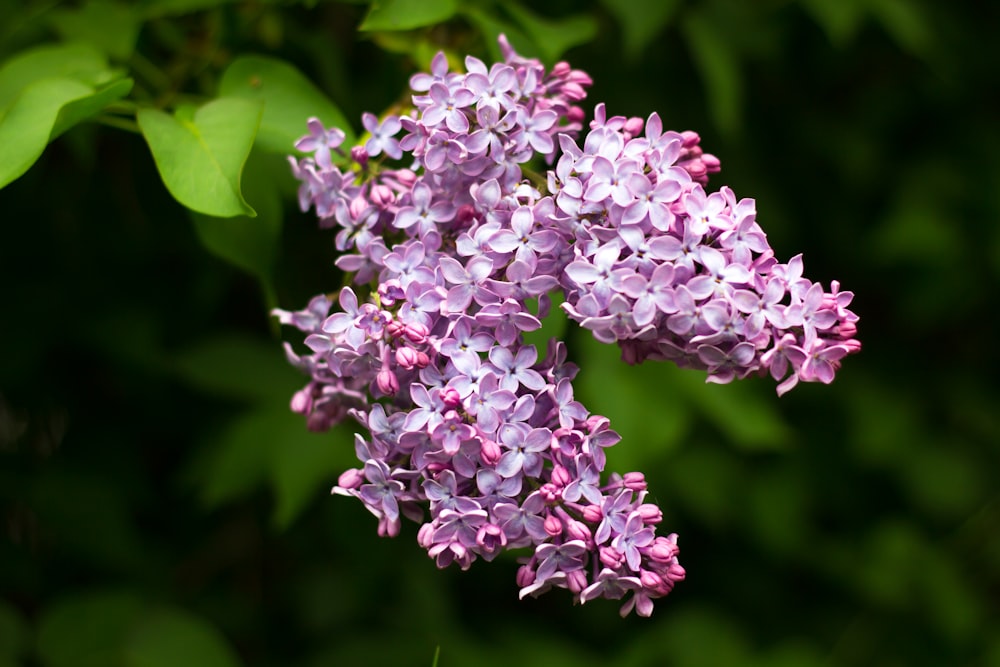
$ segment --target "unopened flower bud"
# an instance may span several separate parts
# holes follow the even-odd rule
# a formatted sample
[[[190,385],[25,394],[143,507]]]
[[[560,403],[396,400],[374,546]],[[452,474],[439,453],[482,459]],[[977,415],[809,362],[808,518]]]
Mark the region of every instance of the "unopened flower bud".
[[[615,549],[609,546],[601,546],[598,550],[600,560],[603,565],[612,569],[618,569],[624,562],[624,555],[620,553]]]
[[[440,397],[444,405],[448,408],[455,409],[461,406],[462,404],[461,396],[455,388],[451,387],[446,387],[440,390]]]
[[[394,204],[396,199],[395,194],[387,185],[377,184],[372,186],[369,197],[374,205],[383,209]]]
[[[566,527],[567,535],[572,539],[579,540],[589,545],[592,545],[592,532],[585,524],[576,520],[570,519],[566,521]]]
[[[546,518],[543,525],[545,532],[549,535],[553,537],[561,535],[563,528],[563,524],[555,515],[549,514]]]
[[[403,334],[409,342],[419,345],[425,343],[429,334],[429,329],[423,324],[418,322],[406,324]]]
[[[413,370],[418,365],[418,352],[412,348],[406,347],[400,347],[395,352],[395,359],[398,365],[407,370]]]
[[[296,392],[291,400],[290,407],[292,411],[298,414],[306,414],[310,411],[313,402],[312,393],[308,387]]]
[[[654,525],[659,523],[663,520],[662,510],[657,505],[649,503],[645,503],[636,508],[642,518],[645,525]]]
[[[393,371],[387,368],[384,368],[376,374],[376,384],[379,391],[383,394],[389,396],[393,396],[398,392],[400,387],[398,379]]]
[[[484,439],[480,448],[480,456],[484,464],[491,467],[496,465],[502,455],[502,451],[498,443],[492,440]]]
[[[646,490],[647,486],[643,473],[639,472],[629,472],[624,474],[622,479],[624,487],[634,491],[642,491]]]
[[[592,524],[597,524],[603,519],[603,513],[599,505],[585,505],[582,511],[582,513],[584,520]]]
[[[364,483],[365,479],[361,469],[352,468],[343,472],[338,479],[338,486],[344,489],[357,489]]]
[[[398,536],[401,526],[401,522],[398,517],[393,520],[389,520],[386,516],[379,519],[377,532],[380,537],[394,537]]]
[[[367,164],[369,156],[363,145],[359,145],[351,148],[350,153],[352,159],[358,164],[363,167]]]
[[[551,478],[551,482],[558,487],[564,487],[570,483],[572,479],[567,469],[563,466],[559,464],[555,464],[552,469]]]
[[[588,583],[585,571],[581,569],[566,573],[566,581],[567,587],[573,594],[578,594],[587,587]]]
[[[535,579],[535,570],[527,565],[523,565],[516,571],[516,582],[518,587],[523,588],[531,585]]]

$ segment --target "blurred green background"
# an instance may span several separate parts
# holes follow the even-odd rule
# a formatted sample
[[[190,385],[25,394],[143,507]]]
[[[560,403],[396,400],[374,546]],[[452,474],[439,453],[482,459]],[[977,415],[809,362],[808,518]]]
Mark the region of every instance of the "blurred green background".
[[[614,601],[575,606],[559,591],[519,603],[513,557],[440,572],[417,545],[412,523],[394,540],[377,538],[374,519],[355,501],[327,495],[338,474],[352,463],[351,428],[312,436],[286,405],[303,379],[286,365],[270,307],[301,308],[312,294],[337,288],[332,238],[296,208],[292,179],[280,154],[255,147],[244,177],[244,193],[260,217],[224,220],[192,215],[166,192],[145,143],[119,114],[77,126],[48,147],[38,163],[0,193],[0,667],[430,665],[439,646],[441,665],[669,665],[673,666],[1000,665],[1000,442],[997,289],[1000,285],[1000,65],[992,48],[1000,13],[997,4],[893,0],[676,0],[509,2],[478,0],[315,2],[153,0],[136,4],[19,1],[0,8],[0,62],[33,45],[79,38],[93,44],[137,80],[135,98],[160,106],[216,96],[225,69],[239,56],[260,54],[293,64],[359,128],[361,111],[388,109],[438,48],[495,58],[494,34],[505,30],[521,53],[569,61],[595,79],[586,106],[605,101],[611,114],[660,115],[671,130],[696,130],[724,166],[713,182],[757,200],[759,219],[780,259],[804,252],[807,277],[855,291],[863,352],[847,360],[834,385],[801,385],[779,401],[769,379],[718,387],[662,363],[630,368],[584,334],[568,333],[572,354],[582,368],[577,393],[591,411],[608,415],[624,441],[609,452],[609,470],[643,470],[665,514],[664,529],[678,532],[688,578],[646,618],[619,619]]]

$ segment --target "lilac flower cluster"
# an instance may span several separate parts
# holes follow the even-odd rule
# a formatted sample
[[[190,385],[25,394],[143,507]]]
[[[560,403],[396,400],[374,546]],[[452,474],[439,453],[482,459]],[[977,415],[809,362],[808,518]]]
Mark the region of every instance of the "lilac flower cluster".
[[[708,370],[710,380],[721,382],[769,370],[786,390],[800,380],[830,382],[842,356],[857,350],[849,292],[828,292],[802,278],[801,257],[778,265],[754,219],[753,201],[735,199],[728,189],[708,195],[702,188],[719,161],[701,151],[696,133],[663,132],[659,119],[607,118],[601,105],[581,148],[572,139],[583,129],[580,102],[591,79],[561,62],[548,71],[536,60],[522,58],[501,38],[505,60],[490,67],[469,56],[463,73],[452,72],[443,53],[411,81],[413,109],[400,116],[364,116],[365,142],[343,151],[344,133],[309,120],[309,134],[295,146],[310,156],[292,160],[303,210],[315,209],[322,226],[336,229],[337,264],[353,281],[336,299],[320,294],[302,312],[275,311],[282,322],[304,331],[309,354],[299,355],[286,343],[289,360],[312,378],[292,399],[292,409],[307,416],[308,427],[319,432],[350,416],[368,431],[354,440],[361,467],[344,472],[333,492],[356,497],[378,518],[380,535],[398,535],[403,515],[421,524],[417,540],[440,567],[492,559],[507,549],[528,549],[516,576],[522,597],[565,588],[581,603],[599,597],[624,599],[623,616],[633,609],[643,616],[684,577],[674,534],[656,535],[663,512],[647,500],[642,473],[612,474],[604,482],[605,449],[620,440],[605,417],[590,414],[574,397],[575,366],[567,361],[564,343],[551,340],[543,358],[522,334],[539,329],[556,293],[563,294],[565,311],[602,341],[619,343],[626,360],[667,359]],[[554,167],[544,178],[521,167],[537,155]]]

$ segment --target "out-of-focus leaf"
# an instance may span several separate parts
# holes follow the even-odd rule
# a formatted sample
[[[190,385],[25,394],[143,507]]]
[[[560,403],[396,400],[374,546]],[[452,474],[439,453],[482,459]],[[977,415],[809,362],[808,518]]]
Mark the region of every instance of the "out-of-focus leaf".
[[[122,648],[144,606],[137,596],[129,592],[116,592],[103,591],[73,595],[46,609],[38,625],[37,650],[44,667],[107,667],[113,665],[122,665]]]
[[[138,8],[144,18],[156,18],[190,13],[210,9],[237,2],[239,0],[142,0],[138,3]]]
[[[28,632],[24,621],[19,612],[4,600],[0,600],[0,666],[6,661],[10,664],[14,664],[18,657],[23,654],[28,642]]]
[[[737,55],[733,51],[733,45],[720,31],[719,25],[707,19],[701,12],[696,11],[687,14],[681,25],[694,61],[705,84],[710,103],[710,112],[720,131],[726,133],[732,133],[738,128],[742,111],[742,101],[743,93]]]
[[[704,442],[696,442],[675,455],[665,471],[673,492],[696,519],[720,533],[730,530],[739,511],[743,490],[741,471],[736,466],[737,460],[734,454],[723,451]]]
[[[586,43],[596,36],[598,28],[597,20],[591,15],[577,14],[556,20],[543,18],[526,9],[517,3],[512,2],[503,4],[504,9],[532,40],[540,50],[544,61],[551,64],[557,61],[569,48]]]
[[[444,22],[454,15],[458,6],[457,0],[373,0],[368,13],[358,29],[364,31],[389,30],[409,30]]]
[[[512,22],[501,19],[493,14],[467,4],[461,8],[461,14],[471,22],[483,35],[492,60],[500,62],[504,59],[497,40],[499,34],[504,34],[513,47],[523,56],[532,57],[541,55],[540,49],[523,30]]]
[[[40,46],[20,53],[7,61],[0,68],[0,109],[4,108],[28,86],[44,79],[68,79],[84,84],[92,89],[107,83],[120,76],[108,68],[107,59],[91,45],[82,43],[68,43],[66,44]]]
[[[620,350],[617,346],[601,344],[587,332],[580,332],[579,344],[570,351],[580,359],[581,370],[574,383],[579,399],[591,413],[610,417],[612,428],[622,436],[622,441],[607,452],[619,472],[647,469],[647,464],[658,464],[664,455],[675,450],[689,424],[690,406],[684,392],[684,384],[674,382],[673,369],[661,364],[650,362],[631,367],[620,359]]]
[[[867,13],[865,4],[856,0],[840,0],[833,2],[826,0],[800,0],[801,4],[826,33],[831,42],[838,47],[843,47],[856,33],[864,20]]]
[[[601,0],[601,4],[618,20],[622,28],[622,41],[626,58],[634,62],[668,24],[675,15],[681,4],[681,0],[633,0],[625,2],[618,0]]]
[[[245,336],[231,335],[221,335],[203,341],[195,347],[185,350],[174,357],[172,366],[181,378],[195,387],[211,395],[257,402],[266,405],[276,405],[285,406],[294,392],[305,383],[303,376],[288,363],[279,346],[262,342]]]
[[[692,372],[679,372],[684,382],[679,388],[700,411],[706,420],[724,432],[735,446],[752,451],[780,450],[788,447],[791,439],[791,432],[777,411],[776,396],[762,392],[760,385],[749,381],[737,381],[724,385],[705,383],[703,374]]]
[[[350,429],[337,429],[324,435],[308,432],[304,417],[291,412],[283,403],[250,412],[234,420],[228,428],[214,440],[213,451],[196,465],[193,476],[200,487],[202,500],[208,507],[215,507],[244,496],[265,484],[272,485],[276,501],[273,519],[277,527],[284,528],[291,524],[312,498],[326,498],[341,472],[357,464]]]
[[[179,609],[161,609],[144,616],[128,639],[124,652],[123,666],[128,667],[177,667],[181,665],[188,667],[238,667],[242,663],[223,635],[205,619]]]
[[[257,217],[239,216],[231,218],[214,217],[192,212],[191,216],[198,236],[205,247],[218,256],[253,275],[260,281],[269,306],[274,306],[273,268],[279,248],[283,218],[283,208],[277,181],[272,176],[267,159],[274,156],[252,152],[243,173],[243,189],[248,193],[247,198],[257,213]],[[287,162],[279,159],[281,169],[287,169]]]
[[[704,667],[715,666],[740,667],[750,665],[753,651],[744,633],[736,621],[715,610],[689,606],[682,609],[672,610],[669,623],[665,623],[660,631],[647,633],[637,641],[632,641],[624,652],[622,664],[648,664],[649,656],[662,655],[662,646],[670,646],[668,665],[672,667]],[[668,606],[670,602],[658,601],[660,605]]]
[[[257,214],[243,198],[240,182],[243,167],[252,146],[261,117],[263,103],[235,97],[222,97],[210,102],[191,114],[181,109],[174,117],[157,109],[141,109],[137,115],[138,123],[153,155],[158,170],[168,190],[183,205],[195,211],[219,217]]]
[[[326,434],[315,434],[307,431],[302,416],[288,413],[295,425],[281,441],[274,443],[272,481],[276,497],[273,519],[277,527],[282,529],[288,527],[312,499],[329,500],[330,489],[344,470],[352,466],[361,466],[355,456],[351,429],[344,427],[338,428]]]
[[[78,8],[72,9],[58,9],[50,13],[49,22],[65,41],[79,40],[93,45],[113,58],[124,61],[132,54],[138,37],[140,26],[140,18],[134,6],[105,0],[91,0]]]
[[[342,112],[310,81],[297,69],[284,61],[263,56],[246,56],[237,59],[228,67],[221,80],[219,88],[220,96],[233,97],[264,101],[264,108],[256,141],[260,147],[285,155],[292,152],[296,140],[307,133],[306,123],[309,117],[318,117],[327,128],[337,127],[344,131],[347,137],[345,142],[348,146],[354,141],[351,125]]]
[[[54,139],[78,123],[96,115],[110,103],[126,96],[131,90],[134,82],[129,77],[115,81],[101,87],[89,96],[71,101],[61,109],[51,133],[50,140]]]
[[[86,85],[71,79],[44,79],[26,87],[18,98],[0,115],[0,144],[3,148],[3,153],[0,157],[0,188],[24,174],[43,152],[61,110],[68,103],[88,96],[94,91]]]
[[[916,56],[923,57],[928,57],[928,48],[934,39],[934,35],[929,18],[924,14],[919,3],[908,0],[873,0],[870,4],[872,12],[897,43],[906,51]]]

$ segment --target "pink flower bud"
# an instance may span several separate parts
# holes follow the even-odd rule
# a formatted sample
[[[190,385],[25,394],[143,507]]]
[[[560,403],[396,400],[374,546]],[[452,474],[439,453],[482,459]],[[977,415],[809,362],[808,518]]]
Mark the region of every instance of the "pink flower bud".
[[[332,419],[325,412],[321,411],[315,411],[308,415],[307,420],[307,429],[312,432],[324,432],[328,431],[332,424]]]
[[[399,347],[395,353],[395,359],[398,365],[407,370],[413,370],[418,364],[419,359],[417,350],[407,347]]]
[[[355,146],[351,148],[350,153],[352,160],[363,167],[367,164],[369,156],[368,156],[367,152],[363,146]]]
[[[369,206],[369,202],[363,197],[359,196],[350,201],[349,207],[349,213],[352,220],[358,220],[367,209]]]
[[[644,569],[640,571],[640,581],[644,588],[651,589],[659,593],[664,594],[669,591],[662,590],[666,584],[663,578],[654,572]]]
[[[632,117],[626,121],[623,130],[631,137],[635,137],[642,133],[644,125],[644,119],[637,117]]]
[[[372,186],[370,193],[370,199],[376,206],[383,209],[395,203],[396,198],[392,189],[385,185],[377,184]]]
[[[566,581],[567,587],[573,594],[578,594],[586,588],[588,584],[587,578],[584,570],[576,570],[566,574]]]
[[[406,324],[403,333],[407,340],[414,344],[421,345],[425,343],[429,334],[428,328],[422,323],[417,322]]]
[[[598,551],[600,560],[603,565],[612,569],[618,569],[624,562],[624,555],[611,547],[607,546],[601,546]]]
[[[481,445],[480,452],[480,456],[484,464],[491,467],[496,465],[502,455],[502,451],[499,445],[494,440],[484,439]]]
[[[589,545],[592,545],[592,532],[584,523],[571,519],[566,522],[567,535],[572,539],[579,540]]]
[[[555,464],[552,469],[551,478],[551,482],[558,487],[564,487],[570,483],[572,479],[567,469],[563,466],[559,464]]]
[[[456,409],[462,405],[461,397],[456,389],[452,387],[446,387],[440,390],[440,397],[443,403],[447,408]]]
[[[401,522],[398,517],[394,520],[389,520],[386,516],[379,519],[377,532],[380,537],[395,537],[399,534],[401,526]]]
[[[425,523],[418,529],[417,540],[418,545],[425,549],[429,549],[434,543],[433,539],[435,530],[431,523]]]
[[[313,401],[311,390],[310,392],[311,387],[308,387],[296,392],[291,400],[290,407],[292,411],[298,414],[307,414],[311,409]]]
[[[679,552],[679,550],[675,543],[665,537],[660,536],[656,538],[652,544],[647,549],[647,554],[653,561],[664,563],[669,562],[674,559]]]
[[[384,368],[376,374],[376,384],[379,391],[383,394],[389,396],[393,396],[398,392],[400,387],[398,379],[393,371],[387,368]]]
[[[338,486],[345,489],[357,489],[362,485],[365,479],[361,470],[354,468],[345,471],[338,477]]]
[[[634,491],[642,491],[646,490],[647,486],[643,473],[639,472],[630,472],[623,475],[623,485],[627,488]]]
[[[662,511],[656,504],[646,503],[639,506],[637,510],[642,518],[645,525],[654,525],[660,523],[663,518]]]
[[[558,503],[562,497],[562,488],[550,482],[547,482],[539,488],[539,493],[546,504]]]
[[[582,515],[585,521],[592,524],[597,524],[603,519],[603,513],[599,505],[586,505],[582,511]]]
[[[555,515],[549,514],[544,521],[543,527],[546,533],[554,538],[562,534],[563,528],[563,524]]]
[[[531,585],[535,579],[535,571],[527,565],[523,565],[518,568],[516,575],[516,583],[518,587],[523,588]]]

